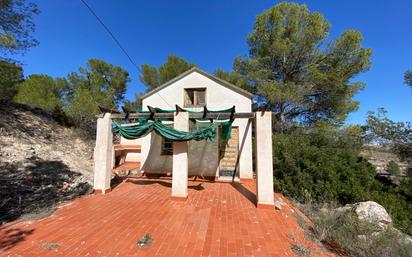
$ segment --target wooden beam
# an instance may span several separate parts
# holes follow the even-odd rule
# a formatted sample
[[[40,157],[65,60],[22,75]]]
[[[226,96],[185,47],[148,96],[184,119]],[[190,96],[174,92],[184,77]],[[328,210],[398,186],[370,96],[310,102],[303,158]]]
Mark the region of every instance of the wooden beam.
[[[207,113],[207,114],[206,118],[215,119],[217,118],[222,119],[230,119],[232,114],[230,113],[226,113],[221,112],[223,113]],[[236,112],[238,113],[234,113],[233,117],[236,119],[247,118],[247,119],[256,117],[254,112]],[[152,113],[130,113],[128,117],[129,118],[133,119],[134,118],[150,118],[151,114]],[[174,117],[174,113],[154,113],[153,118],[172,118]],[[190,119],[203,118],[204,118],[204,114],[203,112],[201,113],[190,113],[189,116]],[[113,119],[121,119],[125,118],[126,113],[122,113],[120,114],[112,114],[111,117]],[[104,114],[100,114],[96,116],[99,118],[104,116],[102,115]]]

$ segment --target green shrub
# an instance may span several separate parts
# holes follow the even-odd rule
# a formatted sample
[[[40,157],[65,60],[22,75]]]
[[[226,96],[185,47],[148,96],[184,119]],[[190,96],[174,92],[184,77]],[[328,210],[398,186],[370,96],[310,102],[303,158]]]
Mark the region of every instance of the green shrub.
[[[405,241],[404,236],[395,230],[389,227],[385,230],[381,230],[374,224],[359,220],[354,213],[349,211],[345,212],[341,212],[323,209],[322,212],[314,209],[308,214],[313,222],[313,231],[321,241],[329,245],[338,244],[345,252],[348,256],[371,257],[408,257],[412,251],[412,244]]]
[[[375,174],[375,169],[364,159],[359,156],[360,145],[358,135],[356,128],[349,128],[344,130],[340,130],[319,127],[310,130],[301,128],[289,133],[274,134],[274,164],[275,186],[277,190],[302,202],[310,200],[317,202],[333,201],[337,201],[344,204],[356,201],[363,201],[366,197],[364,192],[378,186],[374,178]]]
[[[407,168],[406,175],[407,177],[411,179],[412,179],[412,166],[410,166]]]
[[[300,202],[311,202],[316,203],[333,202],[344,204],[370,200],[375,201],[385,207],[392,217],[396,227],[404,232],[412,235],[412,178],[404,179],[399,186],[394,184],[386,184],[376,178],[376,170],[370,163],[359,155],[362,144],[362,131],[357,127],[351,127],[340,129],[321,125],[313,128],[298,128],[289,133],[276,133],[273,137],[274,144],[273,148],[274,154],[274,182],[276,190]]]
[[[386,167],[386,171],[391,175],[395,176],[399,176],[400,174],[400,169],[399,165],[395,162],[396,161],[390,160],[387,165]]]
[[[23,70],[21,66],[12,62],[7,61],[3,60],[0,60],[0,101],[3,100],[11,100],[16,94],[18,90],[18,83],[19,83],[24,80],[23,79]]]
[[[63,79],[55,79],[47,75],[30,75],[24,82],[19,85],[19,89],[17,94],[14,98],[15,101],[19,103],[26,104],[30,106],[40,108],[47,111],[53,112],[57,112],[61,110],[63,106],[62,100],[62,96],[64,91],[67,86],[67,82]]]
[[[388,191],[379,191],[371,192],[371,196],[370,199],[377,202],[383,206],[384,206],[387,211],[391,216],[394,222],[395,226],[402,231],[412,236],[412,205],[411,201],[406,198],[398,188],[394,188]]]

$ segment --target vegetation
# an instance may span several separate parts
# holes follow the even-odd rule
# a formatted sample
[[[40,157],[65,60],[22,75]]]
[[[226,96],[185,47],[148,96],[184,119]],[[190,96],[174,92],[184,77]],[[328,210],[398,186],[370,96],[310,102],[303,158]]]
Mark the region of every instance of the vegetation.
[[[412,88],[412,72],[411,70],[407,70],[404,75],[404,79],[405,83],[406,84],[410,87]]]
[[[301,202],[310,202],[317,203],[334,202],[340,204],[345,204],[369,200],[375,201],[383,205],[393,218],[396,226],[403,231],[412,235],[412,211],[411,178],[402,180],[400,186],[377,179],[375,168],[359,155],[363,140],[363,134],[360,127],[336,128],[332,126],[322,124],[311,128],[297,128],[292,132],[274,134],[274,181],[276,189],[284,194]]]
[[[289,133],[279,133],[274,135],[274,148],[275,188],[292,197],[302,202],[312,201],[319,202],[326,202],[337,201],[343,204],[364,200],[366,192],[374,190],[377,186],[377,182],[374,178],[376,171],[367,161],[359,156],[360,149],[362,145],[361,130],[359,127],[351,127],[343,129],[338,129],[331,126],[323,125],[319,125],[310,129],[302,128],[298,128]]]
[[[78,72],[73,72],[69,74],[67,79],[69,84],[69,88],[65,99],[66,105],[65,110],[76,126],[82,128],[86,131],[94,127],[95,119],[95,115],[100,112],[98,108],[99,105],[110,109],[117,109],[117,106],[123,101],[127,86],[130,81],[129,73],[121,67],[110,64],[102,60],[96,59],[90,59],[87,63],[87,67],[80,67]]]
[[[249,56],[235,59],[232,73],[216,70],[216,75],[252,92],[256,97],[259,105],[266,105],[275,113],[274,128],[274,178],[276,190],[302,202],[334,202],[342,204],[368,200],[374,200],[383,205],[391,214],[397,227],[407,233],[412,234],[412,204],[407,186],[410,180],[406,179],[397,185],[376,179],[376,170],[368,161],[360,156],[360,151],[367,138],[375,138],[389,139],[394,142],[399,153],[406,154],[411,139],[409,123],[396,123],[370,113],[367,126],[357,126],[341,127],[348,114],[358,108],[358,103],[352,98],[365,85],[360,82],[354,82],[354,77],[370,68],[371,49],[361,47],[362,35],[358,31],[348,30],[332,41],[326,42],[330,26],[321,14],[309,11],[306,6],[294,3],[281,3],[258,15],[252,33],[248,36]]]
[[[99,106],[111,109],[115,109],[123,102],[127,86],[130,80],[129,73],[121,67],[110,64],[102,60],[94,59],[90,59],[87,63],[87,67],[80,67],[78,72],[72,72],[65,78],[53,78],[47,75],[37,74],[31,75],[23,82],[16,86],[17,93],[14,98],[14,101],[36,107],[41,108],[53,114],[55,118],[64,123],[72,125],[79,128],[89,136],[95,135],[95,115],[99,113]]]
[[[54,79],[47,75],[30,75],[26,80],[19,85],[19,89],[17,94],[15,97],[15,101],[19,103],[25,104],[52,112],[56,111],[59,112],[63,109],[63,103],[62,99],[69,86],[66,80],[58,78]]]
[[[337,38],[327,43],[325,42],[329,34],[330,25],[320,13],[315,12],[311,13],[305,5],[283,2],[265,11],[257,16],[253,31],[248,37],[249,51],[249,57],[240,57],[236,59],[233,66],[235,79],[240,73],[248,82],[253,92],[260,98],[259,103],[269,106],[275,113],[277,129],[281,131],[285,129],[293,122],[308,124],[321,120],[337,123],[343,122],[348,113],[358,108],[358,102],[351,99],[365,84],[353,81],[354,76],[369,69],[370,65],[371,49],[361,47],[362,36],[360,32],[355,30],[348,30],[344,32]],[[219,72],[217,74],[224,77],[228,74]],[[239,80],[243,88],[244,80]]]
[[[399,176],[400,174],[400,169],[399,165],[395,162],[396,161],[390,160],[387,165],[386,170],[390,175],[395,176]]]
[[[0,53],[7,54],[12,54],[26,51],[30,48],[37,45],[38,41],[32,37],[32,34],[35,30],[35,25],[33,21],[34,15],[38,14],[39,10],[36,4],[22,0],[1,0],[0,5]]]
[[[36,4],[21,0],[1,0],[0,3],[0,83],[0,101],[7,101],[12,100],[17,93],[18,89],[18,83],[23,82],[23,70],[20,64],[8,58],[10,54],[23,53],[30,48],[37,45],[38,41],[32,37],[32,34],[35,30],[35,25],[33,21],[34,16],[38,14],[39,10]]]
[[[23,71],[21,66],[11,61],[8,61],[0,60],[0,100],[10,100],[16,95],[18,90],[18,86],[17,86],[22,80],[23,82]]]
[[[327,245],[336,249],[344,256],[375,257],[409,257],[412,250],[412,244],[406,242],[404,236],[390,227],[382,231],[376,224],[372,224],[367,222],[358,220],[355,214],[349,211],[335,211],[324,206],[320,209],[319,206],[306,206],[306,213],[312,213],[310,218],[313,222],[313,229],[305,232],[315,234],[311,236]],[[336,248],[336,244],[340,247]]]
[[[365,139],[369,142],[374,142],[382,144],[387,144],[391,146],[393,152],[403,159],[412,158],[412,124],[409,122],[395,122],[391,120],[387,117],[387,113],[382,107],[377,113],[373,112],[368,112],[367,119],[366,132]]]
[[[160,86],[166,82],[178,76],[184,72],[195,66],[184,59],[175,55],[169,55],[166,61],[158,67],[152,66],[148,64],[143,64],[141,67],[142,73],[139,78],[142,83],[146,86],[145,92],[152,90]],[[141,94],[136,94],[134,101],[125,101],[124,107],[129,110],[134,110],[142,108],[141,104],[142,100],[141,97],[144,93],[139,93]]]
[[[183,59],[175,55],[169,55],[167,59],[163,64],[158,67],[151,66],[147,64],[143,64],[141,67],[142,71],[142,75],[139,77],[141,82],[146,85],[148,91],[149,91],[176,77],[182,73],[186,71],[195,66],[195,65],[190,63]]]
[[[215,70],[215,76],[216,76],[237,86],[250,92],[254,94],[256,94],[256,90],[255,89],[246,77],[241,75],[239,72],[234,71],[230,73],[220,69]]]

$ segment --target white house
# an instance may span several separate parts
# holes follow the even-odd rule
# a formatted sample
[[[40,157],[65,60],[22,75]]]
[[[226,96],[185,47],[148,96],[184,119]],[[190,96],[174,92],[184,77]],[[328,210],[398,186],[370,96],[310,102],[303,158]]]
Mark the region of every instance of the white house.
[[[124,164],[140,164],[141,170],[146,174],[172,175],[171,199],[176,200],[185,200],[188,196],[188,178],[192,176],[214,177],[220,180],[240,178],[240,184],[243,179],[253,179],[252,140],[252,122],[255,129],[254,149],[256,180],[256,207],[261,208],[273,208],[274,204],[273,181],[272,130],[272,112],[263,110],[256,112],[251,112],[252,100],[251,94],[231,84],[205,72],[197,68],[193,68],[143,96],[143,110],[149,110],[148,106],[160,108],[164,110],[172,110],[177,105],[191,111],[201,111],[205,105],[208,110],[219,112],[205,114],[207,119],[214,119],[214,124],[218,129],[217,137],[214,142],[204,141],[168,141],[154,132],[140,138],[132,140],[121,139],[119,145],[113,145],[113,134],[112,125],[114,124],[118,130],[120,125],[125,132],[127,124],[111,123],[116,119],[126,118],[126,113],[114,114],[106,111],[97,118],[96,144],[94,155],[94,188],[96,193],[106,193],[111,191],[111,185],[112,169],[115,163],[116,152],[120,152],[122,157],[126,153]],[[204,116],[197,113],[179,112],[163,114],[154,112],[130,114],[135,117],[163,117],[174,118],[167,121],[175,130],[182,131],[197,130],[199,126],[211,124],[207,121],[192,121]],[[224,141],[219,132],[219,115],[233,118],[231,138]],[[236,112],[230,115],[222,110],[231,108],[235,106]],[[133,127],[150,124],[140,124]]]
[[[204,106],[211,110],[218,110],[227,109],[235,106],[236,112],[252,112],[252,94],[238,87],[212,75],[198,68],[194,67],[159,87],[145,94],[142,98],[142,104],[143,110],[148,110],[148,106],[156,107],[166,110],[175,109],[175,105],[194,111],[202,111]],[[223,179],[228,178],[253,179],[252,140],[252,119],[235,119],[232,125],[232,131],[230,140],[222,140],[219,128],[219,121],[214,121],[217,128],[217,136],[215,142],[205,141],[188,141],[188,176],[199,176]],[[129,153],[125,161],[139,161],[143,172],[147,174],[172,174],[173,160],[173,143],[153,132],[142,138],[134,140],[127,140],[122,137],[121,144],[134,144],[141,145],[141,153]],[[202,121],[190,122],[189,127],[202,126]],[[203,124],[208,125],[208,121]]]

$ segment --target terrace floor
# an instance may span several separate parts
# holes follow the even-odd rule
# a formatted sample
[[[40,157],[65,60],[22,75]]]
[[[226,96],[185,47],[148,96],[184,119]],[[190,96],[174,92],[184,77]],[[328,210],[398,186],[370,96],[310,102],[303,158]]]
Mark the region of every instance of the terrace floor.
[[[269,209],[257,209],[255,205],[255,183],[221,182],[212,182],[190,179],[189,184],[189,196],[185,202],[172,201],[170,197],[171,189],[171,178],[158,179],[136,178],[129,178],[114,188],[112,192],[105,195],[93,195],[85,196],[63,205],[52,216],[36,221],[21,221],[0,226],[0,256],[298,256],[291,249],[292,245],[302,245],[311,251],[312,256],[334,256],[319,245],[305,239],[303,230],[297,225],[296,216],[301,214],[279,194],[275,196],[277,200],[283,199],[285,203],[281,210]],[[137,243],[147,233],[151,235],[153,241],[144,247],[139,247]]]

